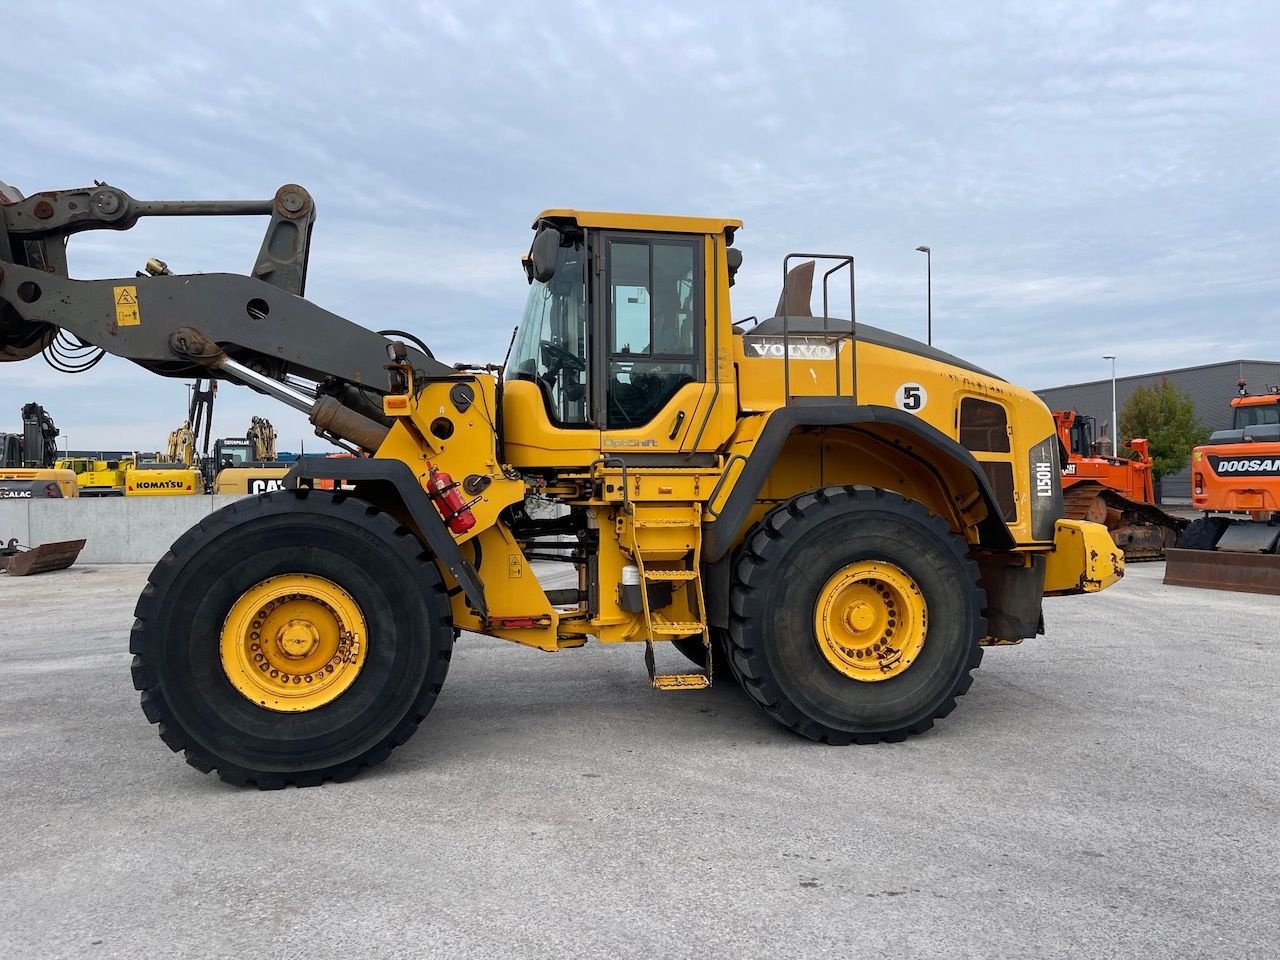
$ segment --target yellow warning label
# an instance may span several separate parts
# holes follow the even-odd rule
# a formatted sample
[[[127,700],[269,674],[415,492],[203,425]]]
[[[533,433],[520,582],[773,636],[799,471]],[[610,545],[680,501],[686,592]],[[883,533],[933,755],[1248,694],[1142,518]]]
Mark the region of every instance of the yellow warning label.
[[[116,322],[118,326],[131,326],[140,325],[141,320],[136,286],[117,286],[113,288],[115,304]]]
[[[509,555],[509,564],[508,573],[509,579],[521,579],[523,571],[521,557],[517,555]]]

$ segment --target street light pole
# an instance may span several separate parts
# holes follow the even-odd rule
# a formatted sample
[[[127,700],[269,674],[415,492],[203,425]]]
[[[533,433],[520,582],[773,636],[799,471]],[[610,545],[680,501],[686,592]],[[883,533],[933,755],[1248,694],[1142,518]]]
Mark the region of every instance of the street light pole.
[[[926,245],[921,245],[916,248],[916,252],[922,252],[926,254],[927,262],[927,343],[931,346],[932,340],[931,279],[931,248]]]
[[[1112,456],[1119,456],[1119,432],[1116,408],[1116,355],[1104,355],[1102,359],[1111,361],[1111,392],[1112,396],[1111,409]]]

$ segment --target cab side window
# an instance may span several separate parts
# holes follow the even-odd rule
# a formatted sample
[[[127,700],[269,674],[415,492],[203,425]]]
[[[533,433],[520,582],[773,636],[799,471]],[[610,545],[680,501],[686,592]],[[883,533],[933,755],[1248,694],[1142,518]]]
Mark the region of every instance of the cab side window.
[[[700,273],[698,269],[699,241],[650,238],[610,238],[606,287],[608,318],[606,428],[621,429],[646,425],[684,384],[699,380],[701,372],[702,326],[704,322]]]

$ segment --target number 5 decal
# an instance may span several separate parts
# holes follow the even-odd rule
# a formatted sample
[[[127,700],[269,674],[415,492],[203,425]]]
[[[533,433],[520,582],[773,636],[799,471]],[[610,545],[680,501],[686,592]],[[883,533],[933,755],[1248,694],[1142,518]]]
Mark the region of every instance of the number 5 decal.
[[[927,392],[923,386],[917,383],[905,383],[898,388],[895,395],[895,402],[897,407],[906,411],[916,413],[924,409],[928,401]]]

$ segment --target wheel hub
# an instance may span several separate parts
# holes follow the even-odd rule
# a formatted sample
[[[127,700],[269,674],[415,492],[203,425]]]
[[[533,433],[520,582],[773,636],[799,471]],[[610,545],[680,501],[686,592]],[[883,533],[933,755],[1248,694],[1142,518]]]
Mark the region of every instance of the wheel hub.
[[[867,631],[875,621],[875,613],[871,604],[863,600],[859,599],[849,604],[845,612],[844,619],[846,626],[851,632],[860,633]]]
[[[923,647],[927,630],[927,608],[922,593],[912,577],[895,565],[879,561],[857,561],[835,572],[819,592],[814,613],[815,636],[821,653],[832,667],[849,678],[866,682],[880,681],[898,675],[910,667]]]
[[[314,651],[319,642],[319,632],[309,620],[293,619],[277,632],[277,642],[283,655],[293,659],[299,659],[305,657]]]
[[[335,700],[349,689],[359,673],[367,653],[367,625],[358,604],[345,590],[327,579],[307,574],[290,574],[270,578],[250,588],[236,601],[223,624],[220,642],[221,665],[229,681],[242,696],[261,707],[282,712],[299,712],[317,709]]]

